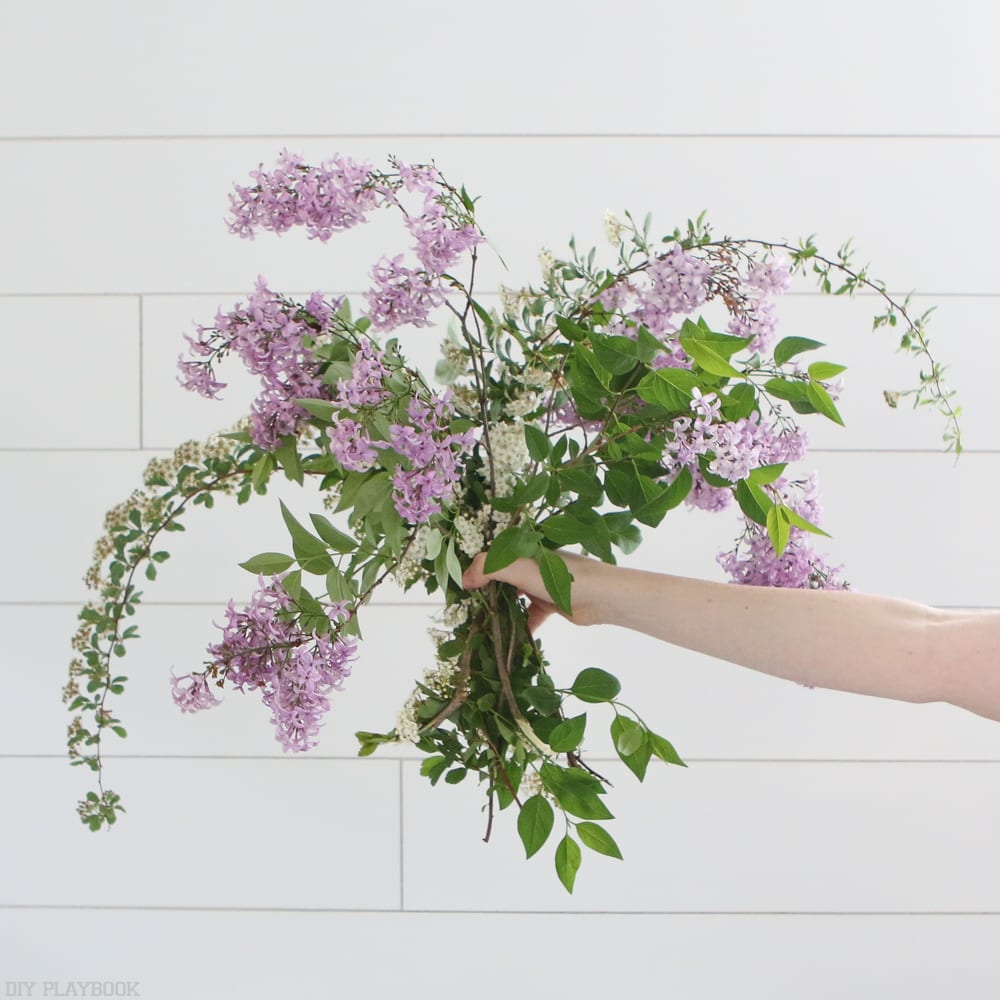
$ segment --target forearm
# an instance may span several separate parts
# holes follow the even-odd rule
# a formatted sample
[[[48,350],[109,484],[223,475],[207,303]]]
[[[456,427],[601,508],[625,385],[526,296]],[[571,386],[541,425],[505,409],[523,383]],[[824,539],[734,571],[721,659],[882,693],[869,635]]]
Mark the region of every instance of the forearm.
[[[626,627],[683,647],[804,684],[913,701],[955,700],[969,681],[962,673],[993,655],[1000,675],[997,616],[944,611],[907,601],[848,591],[824,591],[742,586],[604,566],[597,572],[606,577],[595,612],[596,620]]]
[[[712,582],[623,568],[565,552],[572,577],[572,620],[580,624],[615,624],[670,643],[803,684],[915,702],[946,701],[1000,722],[1000,611],[949,611],[903,600],[850,591],[771,588]],[[465,585],[477,588],[491,578],[510,583],[533,597],[528,627],[536,627],[553,611],[535,561],[521,558],[493,575],[484,573],[485,556],[480,554],[466,572]]]

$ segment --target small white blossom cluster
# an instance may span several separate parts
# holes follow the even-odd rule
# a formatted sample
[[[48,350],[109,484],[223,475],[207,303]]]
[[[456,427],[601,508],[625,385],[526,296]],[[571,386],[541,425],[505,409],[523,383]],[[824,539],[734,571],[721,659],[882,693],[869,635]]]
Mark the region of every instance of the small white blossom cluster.
[[[529,290],[525,288],[514,289],[502,284],[499,289],[499,293],[504,314],[507,315],[516,316],[519,310],[524,306],[529,304],[533,298]]]
[[[543,393],[535,391],[528,391],[516,396],[504,405],[504,415],[514,419],[523,417],[537,410],[543,400]]]
[[[490,521],[490,507],[487,505],[474,512],[462,513],[457,516],[454,523],[458,538],[458,547],[469,559],[473,558],[486,547],[485,533]]]
[[[518,420],[511,423],[497,424],[489,427],[489,446],[492,454],[496,496],[505,496],[511,493],[518,476],[528,464],[530,459],[525,438],[523,421]]]
[[[459,664],[457,658],[439,658],[436,667],[426,669],[422,679],[423,686],[431,690],[442,700],[449,700],[454,693]],[[424,700],[426,696],[420,688],[415,688],[401,708],[397,716],[395,729],[399,741],[419,742],[422,723],[418,717],[419,706]],[[472,601],[461,601],[445,610],[443,617],[444,621],[454,620],[456,625],[464,622],[463,614],[467,617]],[[429,634],[437,649],[446,641],[452,638],[452,632],[431,628]]]
[[[556,260],[551,251],[543,247],[538,254],[538,259],[542,274],[543,280],[547,281],[551,278],[555,268]]]
[[[405,587],[418,577],[422,571],[421,563],[427,558],[427,541],[430,535],[431,529],[427,524],[419,526],[413,540],[392,572],[393,579],[401,586]]]
[[[607,238],[610,244],[616,248],[620,246],[622,241],[622,235],[626,227],[609,208],[604,215],[604,225]]]
[[[450,386],[468,373],[469,360],[461,344],[450,337],[441,342],[441,357],[435,369],[435,378],[439,383]]]

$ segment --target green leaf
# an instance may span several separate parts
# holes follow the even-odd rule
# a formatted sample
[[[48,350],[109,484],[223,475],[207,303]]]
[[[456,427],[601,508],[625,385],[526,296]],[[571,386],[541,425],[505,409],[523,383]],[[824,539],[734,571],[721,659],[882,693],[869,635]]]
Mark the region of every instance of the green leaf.
[[[728,421],[735,421],[748,417],[757,407],[757,394],[753,386],[748,383],[742,382],[733,386],[728,393],[722,399],[722,410]]]
[[[816,382],[809,382],[806,389],[808,401],[814,406],[816,410],[836,423],[843,426],[844,422],[827,390]]]
[[[588,716],[584,713],[577,716],[563,721],[554,727],[548,737],[548,745],[555,751],[559,753],[566,753],[577,749],[582,741]]]
[[[283,501],[279,501],[283,518],[291,536],[295,553],[297,558],[313,556],[325,556],[327,552],[327,547],[325,543],[302,526],[291,513],[285,505]]]
[[[533,503],[543,497],[549,484],[550,477],[547,472],[542,472],[533,476],[526,482],[518,486],[509,496],[493,498],[492,505],[496,510],[511,512],[522,506]]]
[[[775,347],[773,355],[776,364],[780,366],[798,354],[825,346],[825,344],[817,341],[801,337],[791,336],[782,339]]]
[[[307,398],[294,398],[293,402],[321,420],[328,422],[332,421],[334,415],[339,412],[339,408],[333,404],[323,400]]]
[[[622,860],[622,855],[613,837],[602,827],[595,823],[585,821],[576,824],[576,832],[583,844],[596,852],[606,856]]]
[[[573,892],[576,875],[579,869],[581,861],[581,853],[579,845],[568,834],[560,841],[555,853],[555,865],[558,877],[569,893]]]
[[[517,822],[518,833],[526,851],[526,858],[532,857],[544,844],[550,835],[554,822],[554,812],[547,798],[540,794],[535,794],[525,801],[519,812]]]
[[[635,367],[637,360],[637,347],[636,342],[627,337],[619,336],[604,336],[596,334],[591,334],[590,341],[595,355],[600,364],[614,375],[620,375],[628,373]]]
[[[254,575],[272,575],[284,572],[295,562],[292,557],[280,553],[270,552],[265,552],[254,556],[238,565]]]
[[[786,519],[791,524],[802,530],[827,537],[831,537],[827,532],[805,519],[791,508],[783,506],[783,514]]]
[[[518,558],[533,558],[539,548],[539,537],[537,533],[523,525],[517,525],[504,529],[491,544],[484,567],[484,573],[493,573],[509,565]]]
[[[339,553],[349,553],[355,550],[358,544],[355,539],[338,529],[323,515],[315,514],[310,514],[310,518],[319,536],[330,548]]]
[[[779,505],[774,505],[767,511],[766,524],[772,546],[777,556],[781,556],[787,545],[789,538],[789,521],[782,515],[784,508]]]
[[[455,583],[457,587],[462,588],[462,568],[455,549],[455,540],[451,537],[445,552],[445,563],[449,577]]]
[[[759,487],[744,480],[736,484],[735,495],[740,508],[747,518],[763,526],[767,525],[767,512],[773,507],[773,503]]]
[[[691,337],[680,337],[680,343],[682,348],[705,372],[722,377],[740,377],[741,373],[720,353],[712,346],[705,342]]]
[[[821,362],[810,364],[807,370],[810,378],[819,381],[826,381],[835,377],[846,370],[846,366],[828,362]]]
[[[542,522],[539,526],[545,538],[560,546],[580,543],[586,538],[590,530],[590,526],[569,514],[557,514]]]
[[[766,485],[775,482],[783,473],[788,464],[786,463],[761,466],[750,471],[748,478],[749,482],[755,485]]]
[[[562,697],[550,688],[541,686],[531,686],[525,690],[524,697],[528,704],[542,715],[547,716],[552,715],[562,705]]]
[[[566,812],[583,819],[610,819],[614,817],[598,796],[604,793],[604,788],[598,780],[579,768],[562,768],[550,763],[542,764],[540,773],[544,786],[555,798],[558,803]]]
[[[763,386],[765,392],[774,397],[795,403],[807,400],[807,383],[801,380],[793,379],[771,378]]]
[[[557,327],[568,340],[575,342],[586,339],[590,336],[590,332],[567,318],[560,316],[555,316],[555,322]]]
[[[612,724],[612,736],[614,740],[616,751],[621,755],[627,756],[633,754],[641,747],[645,737],[645,730],[640,724],[623,716],[616,716],[615,723]]]
[[[601,668],[584,668],[577,676],[569,692],[580,700],[587,703],[603,703],[613,701],[621,691],[621,685],[617,678]]]
[[[442,764],[447,764],[446,757],[439,755],[433,755],[425,758],[421,763],[420,772],[421,776],[428,776]]]
[[[692,489],[693,479],[690,469],[685,466],[668,487],[661,487],[656,484],[650,484],[650,494],[644,503],[630,508],[637,520],[651,527],[656,527],[668,511],[678,506]]]
[[[553,551],[542,548],[537,557],[543,582],[548,593],[559,609],[568,615],[572,615],[571,598],[571,586],[573,578],[563,558]]]
[[[671,743],[664,738],[654,733],[649,732],[650,745],[653,753],[664,762],[685,767],[687,766],[679,756]]]
[[[524,424],[524,433],[529,454],[534,461],[546,461],[551,453],[551,443],[547,435],[539,428],[532,424]]]
[[[611,735],[619,757],[640,781],[644,780],[652,750],[646,729],[637,722],[618,714],[611,724]]]

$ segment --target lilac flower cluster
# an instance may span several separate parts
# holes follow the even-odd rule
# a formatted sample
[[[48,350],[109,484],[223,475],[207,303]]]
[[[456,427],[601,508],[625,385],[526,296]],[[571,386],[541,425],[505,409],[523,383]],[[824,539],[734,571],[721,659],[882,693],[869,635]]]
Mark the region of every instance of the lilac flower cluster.
[[[734,313],[727,330],[735,336],[750,338],[749,351],[767,351],[773,342],[777,326],[777,319],[772,298],[787,291],[791,283],[790,262],[782,255],[769,260],[753,263],[745,279],[745,285],[751,292],[750,296],[744,301],[742,311]]]
[[[261,391],[251,408],[251,436],[258,446],[269,451],[276,448],[284,436],[296,433],[309,418],[309,414],[291,400],[300,397],[330,399],[331,391],[321,378],[321,365],[305,342],[307,338],[315,339],[326,330],[341,300],[327,301],[317,292],[301,307],[274,294],[267,286],[263,278],[259,278],[256,290],[245,305],[239,304],[229,313],[218,312],[213,326],[197,326],[197,338],[187,337],[194,360],[182,356],[179,360],[180,382],[186,388],[215,399],[225,384],[215,380],[214,363],[231,352],[240,357],[250,373],[261,377]]]
[[[330,710],[328,693],[339,689],[350,673],[349,664],[356,656],[356,642],[338,636],[304,632],[294,618],[294,603],[277,577],[267,584],[261,577],[259,587],[244,610],[238,611],[230,601],[221,641],[207,648],[213,663],[210,672],[223,674],[236,689],[261,689],[264,703],[270,708],[277,735],[285,750],[302,751],[315,747],[323,715]],[[206,674],[194,674],[174,679],[174,701],[185,711],[195,711],[218,703],[210,694]],[[348,617],[342,603],[328,610],[331,623],[342,622]]]
[[[842,568],[830,566],[812,548],[806,539],[806,532],[794,526],[790,527],[788,544],[780,556],[776,554],[766,529],[748,520],[745,549],[742,544],[734,551],[719,554],[717,560],[734,582],[745,585],[817,589],[848,589],[848,585],[840,576]],[[772,484],[778,491],[783,503],[814,525],[822,518],[815,475],[810,477],[795,492],[783,477]]]
[[[690,367],[692,363],[674,336],[678,328],[675,318],[691,314],[709,299],[712,271],[709,262],[686,251],[678,244],[674,244],[666,253],[651,260],[645,270],[629,282],[612,285],[600,293],[599,300],[605,309],[615,316],[607,325],[610,333],[636,338],[638,326],[643,326],[663,343],[664,353],[653,361],[653,367]]]
[[[393,162],[398,177],[374,171],[371,166],[338,155],[315,167],[307,164],[300,156],[283,151],[273,171],[253,170],[254,185],[237,187],[231,198],[231,232],[251,239],[259,229],[281,234],[296,226],[304,226],[310,237],[326,242],[334,232],[346,230],[364,221],[370,212],[389,205],[402,209],[420,267],[405,266],[403,255],[382,258],[372,269],[373,286],[366,294],[372,325],[379,330],[391,330],[404,325],[428,326],[430,311],[444,302],[445,290],[441,278],[465,254],[484,240],[473,224],[454,225],[444,202],[448,189],[436,168]],[[423,197],[419,211],[408,211],[400,198],[403,191]]]
[[[767,465],[793,462],[804,457],[807,445],[806,433],[797,427],[789,432],[782,432],[777,426],[764,423],[757,411],[744,418],[729,422],[721,421],[721,404],[715,392],[703,393],[695,387],[691,405],[693,416],[676,419],[672,426],[672,437],[668,441],[664,459],[672,478],[684,467],[691,469],[695,484],[685,500],[689,505],[716,512],[729,505],[733,495],[729,489],[710,485],[701,473],[699,459],[702,455],[709,459],[708,472],[734,482],[745,479],[752,469]]]
[[[411,399],[408,409],[411,425],[393,424],[390,428],[390,438],[393,448],[409,463],[410,467],[399,466],[393,471],[394,504],[401,517],[413,524],[425,523],[441,509],[441,501],[449,499],[461,476],[462,459],[475,443],[472,430],[456,434],[448,432],[454,412],[449,397],[436,397],[430,405],[418,399]]]
[[[392,258],[383,257],[372,269],[373,286],[365,295],[372,324],[377,330],[388,331],[406,325],[425,327],[430,325],[430,312],[444,302],[444,294],[435,278],[425,272],[404,266],[402,253]]]
[[[285,150],[279,157],[278,166],[268,173],[261,168],[250,173],[256,183],[251,186],[238,186],[230,196],[231,212],[230,231],[244,238],[253,238],[257,230],[266,230],[281,234],[298,225],[304,226],[309,236],[325,242],[336,232],[348,229],[364,221],[367,214],[385,203],[384,194],[373,185],[370,165],[357,163],[346,157],[335,156],[316,167],[307,165],[301,157]]]
[[[416,168],[396,163],[406,191],[424,195],[420,214],[406,214],[406,227],[415,239],[414,251],[420,266],[416,268],[404,266],[403,255],[382,258],[372,269],[373,286],[366,294],[372,324],[376,329],[391,330],[404,325],[422,327],[430,325],[430,312],[445,301],[445,290],[441,278],[464,254],[482,242],[483,238],[472,224],[453,226],[442,200],[444,191],[442,179],[433,167]]]
[[[172,674],[172,697],[175,704],[185,713],[192,713],[213,707],[221,703],[221,699],[217,698],[210,685],[209,678],[205,672],[189,674],[179,677]]]

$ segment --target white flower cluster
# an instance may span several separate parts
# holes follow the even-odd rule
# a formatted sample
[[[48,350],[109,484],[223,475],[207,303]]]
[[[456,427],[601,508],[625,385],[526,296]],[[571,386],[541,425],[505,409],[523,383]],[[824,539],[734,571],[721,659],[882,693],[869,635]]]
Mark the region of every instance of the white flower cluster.
[[[485,533],[489,524],[491,508],[487,505],[477,511],[459,514],[456,518],[454,523],[458,538],[458,546],[465,555],[471,559],[485,548]]]
[[[504,407],[504,415],[511,418],[523,417],[535,411],[541,403],[543,396],[542,392],[529,391],[521,394],[506,403]]]
[[[620,246],[622,241],[622,234],[625,229],[624,225],[610,209],[604,213],[604,225],[607,238],[610,244],[616,248]]]
[[[468,359],[461,345],[455,340],[449,339],[442,340],[441,347],[441,359],[438,363],[435,370],[435,378],[439,383],[450,386],[468,373]]]
[[[505,496],[510,494],[518,476],[528,464],[530,459],[525,438],[523,421],[518,420],[511,423],[491,425],[489,429],[489,444],[493,459],[493,466],[495,491],[498,496]]]
[[[459,664],[457,658],[447,658],[443,659],[439,657],[436,667],[425,670],[421,683],[441,699],[447,701],[453,696]],[[397,716],[395,729],[399,741],[419,742],[422,723],[418,716],[419,705],[427,698],[421,689],[415,688],[401,708]],[[444,621],[454,620],[457,625],[464,621],[463,614],[467,617],[472,601],[462,601],[445,610],[443,617]],[[438,649],[442,643],[452,638],[452,632],[431,628],[428,633]]]
[[[555,268],[556,260],[551,251],[543,247],[538,254],[538,259],[542,274],[543,280],[547,281],[551,278]]]
[[[401,586],[405,587],[421,574],[421,564],[427,557],[426,544],[431,531],[429,525],[422,525],[417,531],[413,541],[404,553],[402,558],[395,568],[392,573],[394,580]]]

